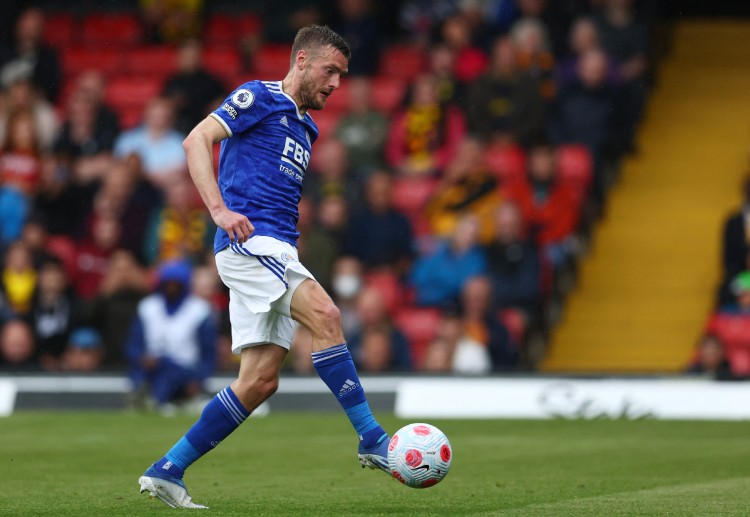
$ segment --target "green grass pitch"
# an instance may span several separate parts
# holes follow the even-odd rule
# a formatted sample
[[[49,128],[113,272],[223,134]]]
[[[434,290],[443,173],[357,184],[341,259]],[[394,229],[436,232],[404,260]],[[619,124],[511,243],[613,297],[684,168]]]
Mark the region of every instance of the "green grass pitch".
[[[317,516],[497,515],[504,516],[709,516],[750,515],[750,422],[568,421],[430,421],[447,432],[454,449],[453,469],[439,486],[423,490],[410,489],[378,472],[360,469],[355,456],[356,438],[342,414],[277,413],[264,418],[251,419],[214,451],[191,468],[185,479],[196,502],[209,505],[208,515],[267,516],[292,515]],[[176,512],[138,492],[137,476],[190,426],[194,418],[95,412],[24,412],[0,420],[0,515],[105,516],[165,515]],[[407,422],[385,417],[381,422],[392,430]]]

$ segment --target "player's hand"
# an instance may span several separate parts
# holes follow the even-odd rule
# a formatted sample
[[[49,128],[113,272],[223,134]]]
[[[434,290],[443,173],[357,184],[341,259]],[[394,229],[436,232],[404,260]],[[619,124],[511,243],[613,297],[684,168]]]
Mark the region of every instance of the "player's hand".
[[[223,210],[214,215],[213,219],[216,225],[220,227],[226,231],[231,241],[241,243],[247,241],[254,230],[254,227],[247,217],[241,214],[223,208]]]

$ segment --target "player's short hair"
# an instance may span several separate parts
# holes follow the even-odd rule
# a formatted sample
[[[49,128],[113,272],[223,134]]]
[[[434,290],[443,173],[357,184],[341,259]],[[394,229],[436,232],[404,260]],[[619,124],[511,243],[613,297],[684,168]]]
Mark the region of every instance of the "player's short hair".
[[[337,50],[348,60],[351,58],[351,51],[349,46],[345,39],[327,26],[314,24],[302,28],[297,33],[293,43],[290,59],[292,65],[299,50],[305,50],[314,52],[327,46],[331,46]]]

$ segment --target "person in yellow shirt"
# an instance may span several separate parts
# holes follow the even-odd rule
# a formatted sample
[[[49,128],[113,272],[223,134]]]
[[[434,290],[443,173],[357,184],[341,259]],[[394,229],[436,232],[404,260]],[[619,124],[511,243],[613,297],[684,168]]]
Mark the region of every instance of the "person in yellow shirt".
[[[30,309],[37,282],[37,273],[33,266],[32,256],[26,245],[19,240],[10,245],[6,253],[5,264],[2,275],[2,289],[7,303],[11,312],[16,315],[25,315]]]

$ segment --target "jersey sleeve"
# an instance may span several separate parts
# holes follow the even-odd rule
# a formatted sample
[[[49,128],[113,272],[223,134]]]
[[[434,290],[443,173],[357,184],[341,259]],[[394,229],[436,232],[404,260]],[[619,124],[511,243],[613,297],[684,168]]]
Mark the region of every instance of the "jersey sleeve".
[[[250,82],[242,85],[232,92],[218,108],[209,115],[215,119],[222,125],[229,136],[245,131],[255,125],[269,113],[270,96],[264,86],[258,82]]]

